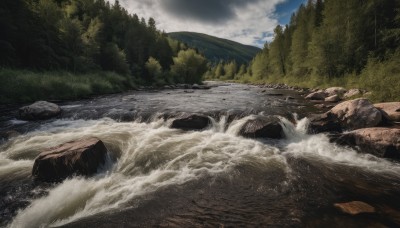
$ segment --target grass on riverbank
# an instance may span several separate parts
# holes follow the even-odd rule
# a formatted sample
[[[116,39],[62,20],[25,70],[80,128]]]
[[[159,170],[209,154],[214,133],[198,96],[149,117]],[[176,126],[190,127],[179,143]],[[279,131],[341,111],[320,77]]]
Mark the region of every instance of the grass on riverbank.
[[[292,86],[297,86],[305,88],[322,88],[320,89],[336,86],[340,86],[348,89],[355,88],[364,89],[372,93],[367,97],[374,102],[381,102],[400,101],[400,51],[389,58],[389,59],[383,62],[371,58],[363,71],[359,74],[349,74],[341,77],[333,78],[322,77],[317,75],[311,75],[302,77],[294,76],[274,76],[272,75],[267,78],[259,80],[255,80],[251,77],[245,76],[239,79],[240,82],[245,83],[269,83],[274,84],[283,83]]]
[[[63,100],[84,98],[96,94],[104,94],[121,92],[133,87],[133,83],[128,77],[122,76],[112,72],[103,72],[83,74],[73,74],[66,72],[46,72],[42,73],[22,70],[0,69],[0,103],[18,103],[31,102],[39,100]]]

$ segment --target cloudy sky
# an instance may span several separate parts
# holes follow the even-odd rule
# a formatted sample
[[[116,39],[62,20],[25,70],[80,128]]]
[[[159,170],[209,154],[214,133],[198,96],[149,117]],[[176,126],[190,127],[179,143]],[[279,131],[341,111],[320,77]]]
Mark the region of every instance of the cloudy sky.
[[[286,24],[289,20],[290,16],[304,0],[120,0],[121,5],[125,7],[130,13],[135,13],[140,17],[148,18],[152,17],[156,20],[158,28],[167,32],[188,31],[203,33],[236,41],[242,43],[262,47],[266,40],[272,40],[272,32],[275,26],[279,24]],[[116,0],[109,0],[112,3]]]

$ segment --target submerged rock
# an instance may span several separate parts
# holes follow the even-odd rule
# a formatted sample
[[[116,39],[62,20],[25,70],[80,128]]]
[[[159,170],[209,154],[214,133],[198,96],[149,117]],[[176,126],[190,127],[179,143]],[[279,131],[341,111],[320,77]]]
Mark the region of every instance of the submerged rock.
[[[61,108],[57,105],[56,104],[44,101],[39,101],[27,106],[21,107],[19,110],[19,118],[23,120],[42,120],[49,119],[58,115],[61,113]]]
[[[249,138],[267,138],[280,139],[284,137],[283,129],[280,123],[280,119],[276,117],[256,117],[258,118],[249,120],[244,124],[239,132],[239,135]]]
[[[400,159],[400,129],[388,128],[365,128],[345,133],[331,140],[341,145],[347,145],[355,148],[359,150],[360,152],[373,154],[380,157],[396,159]]]
[[[43,152],[35,159],[34,165],[32,171],[32,175],[35,179],[47,182],[59,181],[74,175],[81,175],[88,176],[96,173],[99,167],[104,164],[106,159],[107,149],[101,140],[94,138],[89,138],[82,140],[74,141],[66,143]]]
[[[373,105],[380,110],[381,110],[387,114],[387,118],[391,121],[398,122],[400,122],[400,102],[391,102],[387,103],[383,103],[375,104]]]
[[[358,201],[351,201],[353,202],[342,203],[338,203],[334,204],[335,207],[339,209],[344,213],[352,215],[356,215],[364,213],[373,213],[375,212],[375,208],[368,204],[364,202]]]
[[[185,115],[179,117],[172,121],[171,128],[177,129],[188,130],[201,130],[209,126],[210,122],[210,119],[206,116],[198,114],[183,114]]]

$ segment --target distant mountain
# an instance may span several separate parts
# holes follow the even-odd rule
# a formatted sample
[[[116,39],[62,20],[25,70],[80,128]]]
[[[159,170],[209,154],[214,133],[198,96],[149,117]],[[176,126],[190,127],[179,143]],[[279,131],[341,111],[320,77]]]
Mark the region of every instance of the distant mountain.
[[[187,44],[190,48],[197,48],[208,59],[213,62],[218,62],[221,60],[227,61],[236,60],[237,63],[241,64],[250,62],[261,49],[253,46],[245,45],[233,41],[212,36],[204,34],[191,32],[176,32],[167,34],[172,38]]]

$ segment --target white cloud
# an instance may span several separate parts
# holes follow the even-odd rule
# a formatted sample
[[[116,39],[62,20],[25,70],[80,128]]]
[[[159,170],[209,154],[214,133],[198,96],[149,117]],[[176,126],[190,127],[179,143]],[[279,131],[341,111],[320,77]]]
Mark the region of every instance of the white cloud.
[[[231,4],[230,12],[234,14],[223,21],[219,20],[215,23],[210,23],[210,21],[202,20],[189,16],[177,15],[176,11],[172,12],[166,9],[164,0],[120,0],[120,4],[131,13],[135,13],[140,17],[148,18],[153,17],[156,21],[158,29],[168,32],[187,31],[203,33],[236,41],[245,44],[260,46],[260,40],[266,40],[265,34],[273,31],[278,22],[274,14],[275,6],[280,3],[286,0],[263,0],[251,1],[251,3],[237,5]],[[109,0],[112,3],[116,0]],[[227,4],[229,0],[224,0]]]

